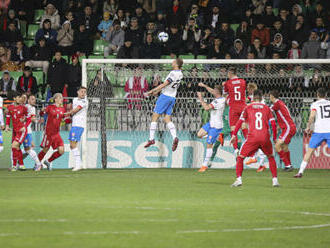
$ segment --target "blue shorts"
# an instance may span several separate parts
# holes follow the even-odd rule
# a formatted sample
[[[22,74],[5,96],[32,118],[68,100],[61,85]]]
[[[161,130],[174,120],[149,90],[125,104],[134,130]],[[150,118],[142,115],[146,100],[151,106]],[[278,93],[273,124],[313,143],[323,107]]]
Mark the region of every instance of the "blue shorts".
[[[309,143],[309,147],[312,148],[316,148],[320,146],[323,141],[326,141],[329,148],[330,148],[330,133],[313,133]]]
[[[175,97],[172,97],[161,94],[158,98],[156,104],[155,109],[154,107],[154,112],[161,115],[162,114],[171,115],[176,99]]]
[[[219,129],[210,127],[210,123],[209,122],[207,123],[202,127],[207,133],[208,134],[207,141],[208,144],[214,144],[216,141],[218,137],[222,130],[223,129]]]
[[[24,148],[28,148],[32,146],[32,134],[28,133],[25,138],[23,142],[23,144]]]
[[[82,127],[72,127],[69,134],[69,139],[70,141],[79,142],[84,131],[84,128]]]
[[[0,144],[3,144],[3,140],[2,131],[0,129]]]

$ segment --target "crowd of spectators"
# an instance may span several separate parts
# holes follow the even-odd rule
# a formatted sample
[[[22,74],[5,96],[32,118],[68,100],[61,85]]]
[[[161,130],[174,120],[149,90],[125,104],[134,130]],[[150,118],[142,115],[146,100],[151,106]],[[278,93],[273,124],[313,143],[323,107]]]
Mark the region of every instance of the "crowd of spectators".
[[[102,40],[106,43],[103,57],[114,55],[118,58],[161,58],[164,54],[174,57],[191,53],[195,58],[202,54],[208,59],[243,59],[286,58],[290,59],[307,58],[330,58],[330,1],[326,0],[65,0],[61,1],[49,0],[8,0],[0,2],[0,71],[23,71],[22,77],[15,83],[6,78],[7,72],[4,75],[5,86],[11,89],[18,88],[33,92],[38,91],[35,79],[29,79],[31,70],[40,68],[46,75],[46,84],[50,86],[52,93],[61,92],[65,86],[70,96],[74,96],[76,87],[80,85],[81,71],[79,56],[89,56],[93,54],[93,45],[95,40]],[[26,28],[34,22],[35,9],[45,9],[40,21],[40,26],[34,37],[34,44],[29,48],[24,41]],[[160,42],[157,35],[161,32],[168,32],[169,38],[167,42]]]

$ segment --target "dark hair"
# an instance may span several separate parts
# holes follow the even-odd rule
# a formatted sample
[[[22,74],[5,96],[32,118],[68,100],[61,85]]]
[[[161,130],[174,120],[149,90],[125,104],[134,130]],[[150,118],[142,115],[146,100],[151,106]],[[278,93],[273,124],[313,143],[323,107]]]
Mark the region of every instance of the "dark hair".
[[[16,97],[21,95],[20,92],[14,91],[12,91],[11,95],[13,99],[16,98]]]
[[[115,26],[116,25],[120,25],[120,21],[117,19],[115,20],[114,20],[112,25]]]
[[[253,93],[253,97],[255,98],[262,99],[263,93],[262,91],[257,89],[257,91],[256,89]]]
[[[275,89],[273,90],[271,90],[269,94],[275,97],[275,98],[279,98],[279,91]]]
[[[177,64],[180,69],[182,68],[183,62],[182,58],[177,58],[176,61]]]
[[[323,88],[319,88],[317,91],[317,96],[321,98],[323,98],[327,96],[327,94],[326,89],[322,87]]]
[[[237,69],[234,67],[229,67],[228,72],[230,72],[235,75],[237,75]]]

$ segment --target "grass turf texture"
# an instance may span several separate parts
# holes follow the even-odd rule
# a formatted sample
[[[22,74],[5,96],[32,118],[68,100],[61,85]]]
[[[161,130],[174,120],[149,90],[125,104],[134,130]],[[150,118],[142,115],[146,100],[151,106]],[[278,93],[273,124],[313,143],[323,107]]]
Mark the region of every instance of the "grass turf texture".
[[[184,169],[134,169],[130,170],[92,170],[73,173],[67,170],[45,171],[38,173],[30,171],[12,173],[5,170],[0,171],[0,247],[56,247],[60,248],[69,247],[161,247],[236,247],[252,248],[293,247],[330,247],[330,170],[308,170],[305,177],[301,179],[292,179],[293,173],[281,172],[279,176],[281,188],[272,188],[269,170],[258,175],[254,170],[245,170],[243,177],[243,188],[231,188],[230,184],[234,181],[234,170],[210,170],[203,174],[198,174],[196,170]]]

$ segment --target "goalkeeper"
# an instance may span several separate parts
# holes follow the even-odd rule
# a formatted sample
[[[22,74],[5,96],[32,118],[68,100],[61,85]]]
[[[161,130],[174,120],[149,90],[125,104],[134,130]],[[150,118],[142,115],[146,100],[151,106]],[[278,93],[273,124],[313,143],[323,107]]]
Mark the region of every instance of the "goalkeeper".
[[[213,160],[214,160],[215,156],[220,145],[222,146],[224,145],[224,141],[226,137],[230,137],[231,133],[231,130],[229,124],[229,107],[227,104],[226,106],[223,113],[223,127],[222,131],[219,135],[217,140],[213,147],[213,152],[209,162],[208,167],[211,168]],[[238,138],[238,149],[240,149],[242,142],[242,137],[241,133],[239,133]]]

